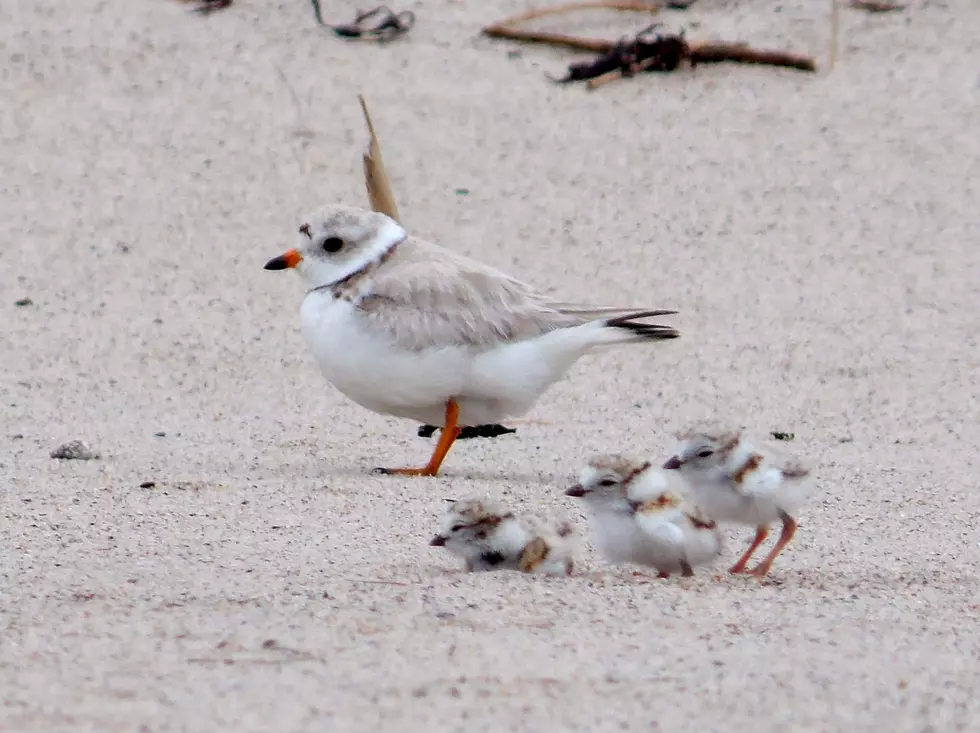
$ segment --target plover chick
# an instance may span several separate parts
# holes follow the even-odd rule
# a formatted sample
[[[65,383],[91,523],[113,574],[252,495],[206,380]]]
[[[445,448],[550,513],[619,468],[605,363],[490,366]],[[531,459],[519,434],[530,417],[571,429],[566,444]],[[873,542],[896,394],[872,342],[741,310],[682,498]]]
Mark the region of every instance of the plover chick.
[[[470,498],[450,501],[450,505],[442,521],[439,532],[430,541],[429,545],[443,547],[464,560],[465,570],[476,572],[507,569],[551,575],[570,575],[574,569],[574,532],[570,523],[562,521],[551,521],[534,515],[518,516],[504,505],[490,500]]]
[[[566,496],[581,498],[588,508],[591,527],[597,549],[608,562],[615,564],[634,564],[654,567],[662,578],[678,572],[685,576],[693,576],[693,567],[713,561],[721,553],[722,541],[716,523],[684,495],[680,486],[665,473],[648,461],[636,460],[620,455],[598,455],[591,459],[581,473],[579,482],[565,491]]]
[[[756,526],[756,534],[751,544],[729,571],[733,573],[747,572],[762,578],[769,572],[773,562],[791,540],[798,526],[794,516],[812,492],[811,470],[799,460],[785,455],[774,446],[766,446],[748,439],[738,430],[709,428],[689,430],[677,435],[681,443],[678,452],[663,465],[664,469],[677,471],[688,483],[691,493],[710,515],[719,521]],[[769,526],[778,520],[783,523],[779,539],[769,554],[752,570],[745,569],[753,554],[768,536]]]

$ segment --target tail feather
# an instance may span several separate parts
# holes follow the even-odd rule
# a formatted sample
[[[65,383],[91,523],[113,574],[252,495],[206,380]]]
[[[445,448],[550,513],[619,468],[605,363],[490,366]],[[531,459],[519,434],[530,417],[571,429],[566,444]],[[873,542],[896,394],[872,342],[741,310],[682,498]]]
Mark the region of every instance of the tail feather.
[[[678,311],[668,310],[650,310],[630,313],[620,317],[608,319],[603,323],[604,327],[628,331],[632,335],[643,340],[662,340],[678,338],[681,333],[675,329],[664,325],[641,322],[640,319],[674,314]]]

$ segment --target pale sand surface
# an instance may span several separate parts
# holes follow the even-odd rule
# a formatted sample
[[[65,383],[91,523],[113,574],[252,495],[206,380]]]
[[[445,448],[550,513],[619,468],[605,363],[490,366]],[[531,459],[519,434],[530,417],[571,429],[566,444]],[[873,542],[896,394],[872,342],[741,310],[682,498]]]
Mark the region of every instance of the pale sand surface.
[[[0,314],[0,472],[3,562],[0,571],[0,731],[60,731],[909,731],[975,730],[980,726],[978,320],[980,301],[980,3],[913,0],[907,13],[875,16],[845,9],[841,61],[830,76],[733,66],[634,80],[593,93],[547,83],[574,55],[484,40],[478,28],[524,7],[514,2],[418,2],[416,30],[388,48],[342,43],[315,26],[309,4],[244,1],[204,19],[171,2],[7,0],[0,9]],[[330,199],[362,204],[360,90],[368,94],[407,227],[568,297],[678,308],[682,340],[588,357],[541,401],[517,436],[458,444],[437,480],[369,476],[371,466],[422,463],[431,447],[413,425],[357,409],[323,383],[298,333],[299,284],[290,273],[266,273],[263,263],[289,246],[302,212]],[[426,546],[446,497],[486,493],[581,520],[580,507],[561,495],[587,453],[608,449],[663,457],[675,429],[706,416],[797,433],[793,446],[817,463],[819,493],[801,514],[801,531],[764,586],[747,579],[645,582],[617,569],[603,586],[590,550],[577,577],[553,581],[503,573],[463,576],[446,554]],[[671,22],[701,22],[689,36],[740,38],[826,56],[827,2],[702,0]],[[640,27],[644,19],[601,15],[551,26],[608,38]],[[77,437],[103,451],[100,462],[54,461],[48,451]],[[733,529],[722,569],[752,533]],[[327,16],[347,21],[354,6],[327,1]]]

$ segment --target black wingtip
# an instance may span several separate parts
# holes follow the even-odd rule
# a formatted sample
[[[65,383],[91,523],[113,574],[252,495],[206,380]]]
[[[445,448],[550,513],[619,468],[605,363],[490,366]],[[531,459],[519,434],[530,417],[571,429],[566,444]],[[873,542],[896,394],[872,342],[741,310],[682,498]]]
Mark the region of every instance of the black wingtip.
[[[653,340],[665,340],[679,338],[680,332],[671,327],[652,324],[638,323],[628,321],[623,323],[609,324],[613,327],[630,331],[636,335]]]
[[[678,314],[673,310],[652,310],[632,313],[606,321],[606,326],[628,330],[639,336],[653,340],[661,340],[674,339],[680,337],[680,332],[672,327],[656,324],[643,323],[638,319]]]

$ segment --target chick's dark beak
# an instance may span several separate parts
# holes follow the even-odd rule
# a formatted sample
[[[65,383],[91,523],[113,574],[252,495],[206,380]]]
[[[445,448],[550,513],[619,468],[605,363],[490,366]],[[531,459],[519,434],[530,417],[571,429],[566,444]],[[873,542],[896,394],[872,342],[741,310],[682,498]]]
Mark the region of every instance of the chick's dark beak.
[[[585,489],[579,483],[565,490],[564,495],[572,497],[583,497],[587,493]]]
[[[441,535],[435,535],[430,541],[429,545],[438,547],[445,546],[447,538]]]
[[[291,249],[283,254],[270,260],[265,264],[264,269],[269,270],[281,270],[296,267],[302,261],[303,257],[296,249]]]
[[[678,469],[682,466],[682,462],[683,463],[679,457],[675,455],[666,461],[663,465],[663,469],[671,470]]]

